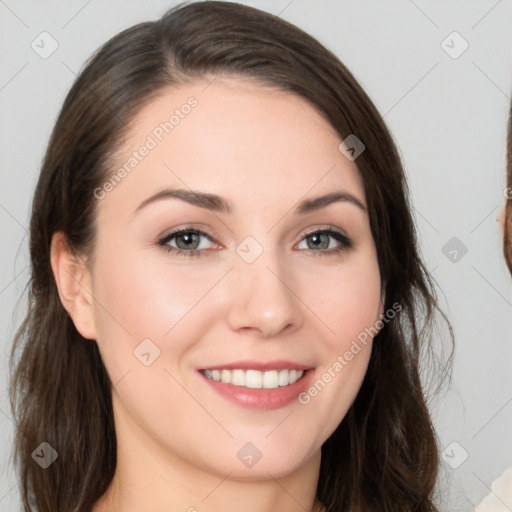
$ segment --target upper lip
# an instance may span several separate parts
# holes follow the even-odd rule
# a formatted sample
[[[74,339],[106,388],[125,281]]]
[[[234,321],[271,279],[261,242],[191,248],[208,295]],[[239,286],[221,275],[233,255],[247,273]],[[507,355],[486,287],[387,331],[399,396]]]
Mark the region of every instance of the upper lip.
[[[265,371],[286,369],[307,370],[313,368],[312,366],[298,363],[293,361],[287,360],[259,361],[253,360],[245,360],[228,363],[218,364],[202,368],[200,370],[231,369],[253,370]]]

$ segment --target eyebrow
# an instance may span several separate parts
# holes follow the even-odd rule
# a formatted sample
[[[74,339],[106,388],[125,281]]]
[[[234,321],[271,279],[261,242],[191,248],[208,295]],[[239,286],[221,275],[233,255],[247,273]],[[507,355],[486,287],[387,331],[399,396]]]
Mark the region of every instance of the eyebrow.
[[[145,200],[136,208],[135,213],[152,203],[167,199],[178,199],[186,202],[192,205],[215,212],[221,213],[232,214],[235,209],[233,203],[229,200],[215,194],[183,189],[171,189],[167,188],[156,193]],[[345,191],[335,191],[318,197],[306,199],[299,203],[294,210],[295,214],[304,215],[304,214],[319,210],[335,202],[345,202],[356,206],[364,212],[368,212],[366,206],[355,196]]]

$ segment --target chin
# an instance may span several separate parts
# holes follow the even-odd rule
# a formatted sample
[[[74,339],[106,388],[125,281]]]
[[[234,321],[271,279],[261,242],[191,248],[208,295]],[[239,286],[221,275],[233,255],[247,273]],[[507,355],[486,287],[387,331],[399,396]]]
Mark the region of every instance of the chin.
[[[316,451],[313,447],[305,452],[305,443],[299,439],[295,446],[288,443],[285,450],[283,446],[276,447],[276,444],[262,438],[260,443],[258,440],[241,442],[235,442],[237,448],[226,447],[226,451],[234,454],[229,457],[221,457],[222,463],[211,461],[214,472],[225,475],[229,474],[230,479],[243,481],[260,480],[268,479],[270,475],[274,478],[282,478],[295,472],[313,456],[320,453],[321,443]]]

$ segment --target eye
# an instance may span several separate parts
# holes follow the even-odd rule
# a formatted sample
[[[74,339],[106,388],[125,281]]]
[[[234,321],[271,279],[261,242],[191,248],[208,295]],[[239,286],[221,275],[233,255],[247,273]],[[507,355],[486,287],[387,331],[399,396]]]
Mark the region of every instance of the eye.
[[[204,250],[208,248],[208,243],[202,243],[201,237],[203,237],[214,243],[210,235],[201,230],[193,228],[185,227],[168,234],[158,240],[158,245],[163,247],[169,252],[181,257],[199,257]],[[299,248],[304,249],[304,247],[300,247],[301,242],[306,240],[306,245],[305,249],[311,252],[316,256],[335,255],[347,250],[353,246],[352,242],[349,237],[342,232],[330,228],[311,232],[306,235],[299,244]],[[333,238],[339,245],[333,248],[331,242]]]
[[[342,232],[331,228],[329,229],[324,229],[311,232],[306,235],[302,240],[306,241],[307,249],[313,252],[315,256],[334,255],[352,248],[353,244],[349,237]],[[338,246],[333,248],[332,249],[330,239],[334,239],[338,242]]]
[[[183,257],[199,257],[205,248],[205,244],[201,242],[201,237],[204,237],[213,242],[213,241],[209,235],[203,231],[192,228],[182,228],[169,234],[158,240],[158,245],[164,247],[167,251]],[[171,243],[174,239],[176,246]]]

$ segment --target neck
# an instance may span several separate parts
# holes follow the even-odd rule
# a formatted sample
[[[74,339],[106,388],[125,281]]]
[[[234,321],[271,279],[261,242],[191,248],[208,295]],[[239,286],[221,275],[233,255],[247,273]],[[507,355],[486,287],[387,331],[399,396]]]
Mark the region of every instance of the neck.
[[[92,512],[134,512],[150,508],[152,512],[167,512],[171,510],[181,510],[185,512],[222,512],[239,509],[242,504],[250,504],[251,512],[309,512],[321,512],[325,510],[316,499],[316,491],[320,466],[320,450],[290,473],[276,477],[267,472],[256,473],[254,478],[243,477],[237,478],[234,471],[221,475],[199,463],[195,465],[174,453],[169,453],[124,416],[118,421],[123,412],[118,410],[116,414],[117,454],[117,466],[114,478],[106,492],[95,505]]]

